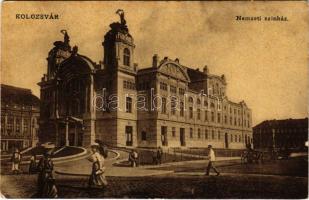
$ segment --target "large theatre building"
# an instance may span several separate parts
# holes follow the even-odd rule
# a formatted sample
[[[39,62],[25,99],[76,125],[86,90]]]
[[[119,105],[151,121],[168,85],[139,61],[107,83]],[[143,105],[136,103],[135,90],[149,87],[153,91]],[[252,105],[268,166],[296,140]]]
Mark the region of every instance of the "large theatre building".
[[[109,145],[117,146],[152,147],[162,146],[171,147],[206,147],[210,144],[217,148],[227,148],[240,149],[252,143],[251,111],[244,101],[237,103],[230,101],[226,95],[226,88],[227,84],[224,75],[219,76],[210,74],[207,65],[202,70],[194,69],[182,65],[178,59],[170,59],[166,56],[161,60],[157,54],[152,57],[152,65],[139,67],[134,62],[134,53],[135,47],[133,38],[130,34],[124,18],[124,13],[120,12],[121,21],[110,24],[110,30],[106,33],[102,44],[104,49],[103,62],[95,63],[88,57],[78,54],[78,48],[70,46],[70,38],[66,31],[61,31],[64,35],[64,41],[56,41],[47,58],[47,73],[43,75],[40,83],[41,91],[41,101],[40,140],[54,142],[58,145],[78,145],[87,146],[93,143],[97,138]]]

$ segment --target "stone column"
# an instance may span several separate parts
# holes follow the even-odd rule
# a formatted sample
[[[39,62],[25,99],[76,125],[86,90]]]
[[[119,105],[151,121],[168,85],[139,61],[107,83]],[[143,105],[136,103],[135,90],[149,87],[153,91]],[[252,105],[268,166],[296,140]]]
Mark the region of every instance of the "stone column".
[[[96,115],[95,100],[94,82],[94,79],[92,75],[89,77],[91,78],[90,93],[90,144],[94,144],[95,142],[95,125]]]
[[[58,121],[55,122],[55,126],[56,134],[55,132],[56,135],[55,140],[56,146],[60,146],[59,130],[59,128]]]
[[[78,146],[78,139],[77,128],[77,124],[76,123],[78,122],[75,122],[75,128],[74,132],[75,136],[74,137],[74,145],[77,146]]]
[[[68,118],[66,118],[65,125],[65,145],[68,146],[69,146],[69,123]]]

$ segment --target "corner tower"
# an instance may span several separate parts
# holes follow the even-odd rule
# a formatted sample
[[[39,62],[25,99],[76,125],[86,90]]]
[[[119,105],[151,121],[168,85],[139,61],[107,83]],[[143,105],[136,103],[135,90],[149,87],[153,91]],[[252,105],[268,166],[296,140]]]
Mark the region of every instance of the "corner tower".
[[[133,38],[130,34],[124,16],[124,10],[118,9],[116,13],[120,16],[120,22],[115,22],[110,24],[110,30],[105,34],[103,43],[102,44],[104,48],[104,60],[103,58],[104,69],[102,75],[102,85],[105,90],[106,102],[111,102],[113,101],[109,98],[113,96],[115,101],[117,98],[117,103],[107,105],[107,110],[102,116],[102,118],[97,120],[98,127],[95,132],[98,133],[97,138],[103,141],[109,141],[108,143],[112,145],[123,146],[137,146],[137,111],[133,106],[133,102],[136,102],[137,91],[136,90],[136,79],[137,69],[134,63],[134,51],[135,47]],[[118,106],[115,108],[115,104]]]
[[[102,44],[104,48],[104,66],[108,71],[123,70],[130,72],[136,72],[134,64],[134,52],[135,46],[133,37],[130,35],[129,30],[126,24],[126,20],[124,18],[124,10],[118,9],[116,13],[120,16],[120,22],[115,22],[109,25],[111,29],[106,33],[104,37],[104,41]]]

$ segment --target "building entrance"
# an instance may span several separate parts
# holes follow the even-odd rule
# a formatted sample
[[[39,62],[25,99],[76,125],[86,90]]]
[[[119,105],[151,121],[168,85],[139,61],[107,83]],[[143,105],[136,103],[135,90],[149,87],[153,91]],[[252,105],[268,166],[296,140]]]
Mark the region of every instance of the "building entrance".
[[[180,128],[180,144],[181,146],[185,146],[185,129],[184,128]]]
[[[228,135],[229,134],[225,133],[225,148],[229,148],[228,139]]]

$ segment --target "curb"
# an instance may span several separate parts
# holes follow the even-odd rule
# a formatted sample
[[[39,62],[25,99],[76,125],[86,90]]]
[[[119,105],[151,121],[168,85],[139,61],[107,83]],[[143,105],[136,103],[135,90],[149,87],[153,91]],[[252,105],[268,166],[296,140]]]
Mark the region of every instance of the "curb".
[[[184,161],[174,162],[164,163],[160,165],[147,165],[140,167],[145,169],[150,168],[157,168],[173,166],[178,165],[190,163],[197,163],[208,162],[208,160],[202,159],[198,160],[194,160]],[[232,158],[234,159],[223,160],[219,160],[215,162],[233,161],[236,160],[240,160],[240,158]]]
[[[81,158],[79,157],[86,155],[88,153],[86,149],[82,147],[77,147],[75,148],[79,148],[83,150],[83,152],[76,154],[68,156],[61,157],[57,158],[52,158],[52,161],[54,161],[54,164],[57,164],[71,161],[71,159],[77,158]],[[31,162],[29,161],[23,161],[20,163],[21,165],[25,164],[29,164]],[[26,156],[23,158],[28,158],[28,157],[30,158],[31,156]]]
[[[159,170],[161,171],[154,172],[148,173],[150,174],[142,175],[126,176],[109,175],[106,175],[106,177],[127,177],[131,178],[138,177],[143,177],[150,176],[161,175],[174,173],[174,171],[173,171]],[[56,174],[61,175],[73,176],[84,177],[88,177],[92,174],[82,174],[72,173],[57,171],[55,171]]]

